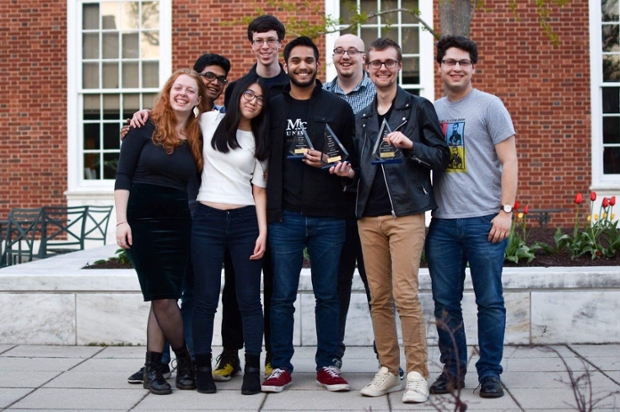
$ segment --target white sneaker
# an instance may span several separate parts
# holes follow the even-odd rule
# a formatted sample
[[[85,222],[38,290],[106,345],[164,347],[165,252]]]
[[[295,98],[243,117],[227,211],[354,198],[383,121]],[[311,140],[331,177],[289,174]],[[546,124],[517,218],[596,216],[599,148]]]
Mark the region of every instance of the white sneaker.
[[[382,366],[373,379],[371,383],[370,383],[361,390],[361,394],[365,396],[375,397],[384,395],[388,393],[401,390],[401,383],[398,377],[391,373],[386,367]]]
[[[427,380],[419,373],[415,371],[407,373],[407,382],[404,394],[403,393],[402,401],[405,403],[421,403],[427,401],[429,396],[429,386]]]

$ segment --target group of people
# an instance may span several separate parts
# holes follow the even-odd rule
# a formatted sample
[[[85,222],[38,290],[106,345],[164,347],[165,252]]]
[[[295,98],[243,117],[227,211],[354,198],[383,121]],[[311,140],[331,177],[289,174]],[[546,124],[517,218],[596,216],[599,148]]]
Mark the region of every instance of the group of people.
[[[170,394],[168,343],[177,358],[176,388],[216,393],[216,382],[229,380],[241,371],[238,350],[246,347],[242,393],[279,392],[292,383],[294,310],[305,248],[310,256],[317,333],[316,383],[330,391],[351,390],[342,373],[346,320],[356,262],[368,296],[379,368],[373,380],[360,391],[364,396],[379,396],[402,389],[401,379],[406,379],[403,402],[426,402],[430,393],[441,394],[463,387],[468,357],[461,305],[466,267],[469,263],[478,309],[478,339],[480,358],[476,364],[481,396],[493,398],[504,395],[500,379],[505,320],[501,273],[517,185],[517,162],[513,124],[500,99],[472,87],[478,57],[476,43],[463,37],[449,36],[438,40],[436,61],[447,95],[433,104],[398,87],[403,54],[399,45],[388,37],[375,40],[367,48],[359,37],[348,34],[337,39],[332,57],[338,76],[324,86],[316,77],[321,62],[317,46],[307,37],[292,39],[283,49],[284,65],[277,62],[286,29],[274,16],[266,15],[251,21],[247,35],[257,61],[247,75],[227,85],[224,108],[213,104],[226,87],[230,63],[223,55],[207,54],[197,60],[192,70],[176,70],[158,95],[153,110],[136,112],[121,148],[115,193],[118,244],[126,249],[136,269],[145,301],[151,302],[147,331],[147,350],[145,367],[130,377],[129,383],[141,383],[154,394]],[[429,388],[425,321],[418,295],[418,268],[424,250],[429,265],[443,372]],[[222,351],[213,370],[211,344],[224,264]],[[325,162],[329,133],[348,158]],[[400,318],[406,363],[401,371],[395,311]],[[265,344],[265,380],[261,382],[260,365],[263,337]],[[463,162],[452,169],[451,151],[456,148]],[[448,129],[462,132],[457,146],[449,140]],[[429,210],[434,214],[427,234],[424,214]],[[382,151],[389,152],[390,161],[382,160]],[[261,273],[265,308],[261,303]]]

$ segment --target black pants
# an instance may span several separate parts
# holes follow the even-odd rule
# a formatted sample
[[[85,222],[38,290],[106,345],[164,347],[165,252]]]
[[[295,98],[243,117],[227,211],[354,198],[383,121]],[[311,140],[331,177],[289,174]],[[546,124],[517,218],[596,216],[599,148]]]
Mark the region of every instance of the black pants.
[[[230,252],[226,250],[224,263],[225,269],[225,283],[222,295],[222,304],[223,308],[221,333],[223,347],[227,349],[234,349],[238,350],[242,349],[244,345],[241,316],[237,300],[236,292],[235,275]],[[271,264],[271,255],[268,246],[263,258],[263,287],[264,299],[263,303],[264,311],[264,330],[265,348],[267,353],[271,353],[270,335],[270,316],[271,300],[273,288],[273,270]]]

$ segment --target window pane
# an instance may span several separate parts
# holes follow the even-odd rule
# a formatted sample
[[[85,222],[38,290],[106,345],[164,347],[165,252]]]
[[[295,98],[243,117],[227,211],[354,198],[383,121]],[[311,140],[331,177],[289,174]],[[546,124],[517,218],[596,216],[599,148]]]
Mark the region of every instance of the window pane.
[[[618,5],[618,0],[601,0],[602,21],[618,21],[619,12]]]
[[[118,164],[119,153],[104,153],[104,174],[103,179],[115,179],[117,170]]]
[[[124,33],[122,36],[123,41],[122,54],[123,58],[139,58],[139,33]]]
[[[416,0],[402,0],[401,3],[401,7],[410,10],[416,10],[419,8],[418,1]],[[402,23],[405,24],[418,23],[418,21],[410,14],[412,13],[402,13],[401,20],[402,18]]]
[[[119,28],[119,3],[115,1],[113,2],[101,2],[102,18],[102,29],[107,30],[115,30]]]
[[[139,63],[135,62],[130,63],[122,63],[123,87],[126,88],[139,88]]]
[[[159,27],[159,2],[142,2],[142,29],[155,29]]]
[[[360,0],[361,13],[362,12],[368,13],[377,12],[377,1],[375,0]]]
[[[606,25],[602,26],[602,47],[604,52],[616,52],[620,49],[618,47],[619,37],[619,25],[615,24],[611,25]]]
[[[99,67],[98,63],[83,63],[83,88],[88,89],[90,88],[97,89],[99,88]]]
[[[140,10],[138,2],[123,2],[122,5],[123,14],[122,15],[122,30],[133,29],[139,29],[139,12]]]
[[[420,94],[420,90],[418,89],[405,89],[407,92],[413,95],[419,96]]]
[[[95,59],[99,58],[99,33],[84,33],[83,36],[83,43],[82,47],[83,59]]]
[[[419,65],[419,57],[410,57],[408,58],[403,58],[402,79],[402,83],[407,84],[420,84]]]
[[[83,142],[85,150],[98,150],[100,147],[100,127],[99,123],[84,124],[84,138]]]
[[[103,125],[104,139],[104,150],[115,149],[120,149],[120,130],[122,125],[118,123],[106,123]]]
[[[99,168],[100,160],[99,162],[100,155],[96,153],[84,153],[84,179],[91,180],[95,179],[99,179]]]
[[[407,54],[411,53],[415,54],[419,54],[419,46],[420,42],[419,37],[419,27],[402,27],[402,38],[399,45]]]
[[[158,75],[159,67],[159,62],[144,62],[142,70],[142,87],[149,88],[154,88],[159,87],[159,79]]]
[[[361,36],[360,36],[364,42],[366,47],[368,47],[378,36],[378,32],[376,28],[362,28],[361,31]]]
[[[108,120],[120,120],[120,95],[104,95],[103,100],[104,110],[103,119]]]
[[[103,77],[103,89],[118,88],[119,86],[119,76],[118,63],[102,63]]]
[[[356,2],[352,1],[344,0],[345,1],[340,1],[340,17],[343,23],[344,24],[348,24],[348,23],[353,15],[356,14],[357,7]]]
[[[100,99],[99,95],[85,95],[84,98],[84,117],[83,115],[84,120],[100,120]]]
[[[155,59],[159,57],[159,32],[155,31],[148,31],[142,33],[141,38],[142,39],[141,46],[141,58],[148,59]]]
[[[103,59],[119,59],[119,34],[116,32],[112,33],[103,33]]]
[[[390,22],[393,24],[398,24],[399,20],[399,13],[390,13],[388,14],[382,15],[381,20],[383,24]],[[398,8],[397,4],[397,0],[381,0],[381,10],[384,11]]]
[[[603,82],[616,82],[620,81],[620,56],[616,55],[604,55],[603,58]]]
[[[602,100],[603,113],[620,113],[620,88],[610,87],[603,87],[602,90]]]
[[[398,44],[398,27],[396,26],[390,26],[389,28],[387,27],[382,27],[380,30],[380,37],[386,37],[391,39],[397,42]]]
[[[603,166],[603,170],[605,174],[620,174],[620,148],[616,147],[606,147],[604,149],[603,156],[604,162]]]
[[[620,143],[620,135],[619,137],[620,129],[620,117],[603,117],[603,144],[615,144]]]
[[[140,110],[141,105],[140,104],[140,96],[137,94],[124,94],[123,97],[123,119],[131,118],[136,111]]]
[[[154,100],[156,96],[156,94],[152,94],[146,93],[143,96],[143,101],[142,108],[147,109],[152,109],[154,105]]]
[[[83,30],[95,30],[99,29],[99,4],[83,4],[83,17],[82,15],[83,22]]]

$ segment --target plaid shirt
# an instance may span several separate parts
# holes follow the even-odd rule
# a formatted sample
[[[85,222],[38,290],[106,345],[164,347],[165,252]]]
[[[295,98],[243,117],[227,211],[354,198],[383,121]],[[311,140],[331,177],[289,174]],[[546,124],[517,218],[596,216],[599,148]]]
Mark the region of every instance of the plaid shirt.
[[[364,76],[362,80],[349,94],[345,94],[337,82],[337,77],[330,82],[324,84],[323,89],[333,93],[349,103],[353,110],[354,114],[356,114],[372,103],[376,94],[376,90],[374,85],[365,71]]]

